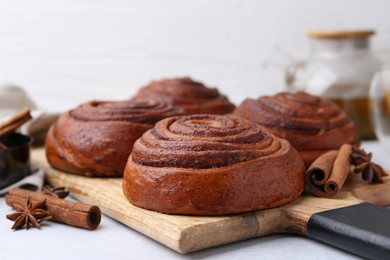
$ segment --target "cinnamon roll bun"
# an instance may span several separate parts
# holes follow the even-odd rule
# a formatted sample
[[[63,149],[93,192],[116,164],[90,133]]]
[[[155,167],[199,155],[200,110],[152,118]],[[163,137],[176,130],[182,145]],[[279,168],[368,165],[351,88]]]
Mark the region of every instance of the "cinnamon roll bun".
[[[357,129],[353,122],[342,109],[329,100],[302,92],[296,93],[280,93],[273,96],[264,96],[257,99],[247,99],[243,102],[234,110],[233,114],[249,120],[265,127],[275,135],[279,137],[287,139],[297,150],[304,160],[307,167],[317,158],[322,154],[330,150],[339,149],[343,143],[359,144],[359,139]]]
[[[124,101],[114,102],[92,101],[81,105],[74,109],[61,115],[57,121],[50,128],[46,138],[46,153],[49,163],[55,168],[71,173],[88,176],[111,177],[117,177],[122,176],[125,165],[131,151],[134,143],[144,132],[153,127],[156,122],[164,118],[172,116],[183,115],[183,111],[170,105],[156,101]]]
[[[157,81],[153,81],[148,85],[140,89],[134,98],[135,99],[152,99],[161,100],[181,108],[188,114],[226,114],[232,112],[235,106],[228,100],[226,96],[220,94],[216,88],[209,88],[202,84],[189,78],[175,78],[171,79],[164,79]]]
[[[126,166],[123,181],[123,191],[128,200],[135,205],[160,212],[173,214],[208,215],[217,215],[244,212],[279,206],[289,202],[301,194],[304,188],[304,163],[294,148],[285,140],[279,139],[260,126],[249,121],[236,117],[207,114],[173,117],[162,120],[144,134],[135,144]]]

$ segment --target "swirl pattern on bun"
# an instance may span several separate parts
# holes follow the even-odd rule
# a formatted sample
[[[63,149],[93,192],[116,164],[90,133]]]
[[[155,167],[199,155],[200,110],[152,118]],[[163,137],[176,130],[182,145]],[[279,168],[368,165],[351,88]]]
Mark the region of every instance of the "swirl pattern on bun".
[[[266,127],[270,131],[278,137],[287,139],[298,151],[304,159],[306,166],[310,165],[317,157],[329,150],[338,149],[343,143],[358,144],[359,140],[357,129],[352,121],[343,110],[329,100],[302,92],[296,93],[280,93],[273,96],[264,96],[257,99],[247,99],[236,108],[233,114],[241,117]]]
[[[216,88],[209,88],[201,83],[188,78],[175,78],[171,79],[164,79],[157,81],[153,81],[148,85],[140,89],[134,98],[135,99],[152,99],[161,100],[183,109],[188,114],[226,114],[232,112],[235,107],[227,98],[226,96],[220,94]]]
[[[105,177],[118,177],[123,175],[123,171],[128,157],[131,152],[134,143],[144,132],[153,127],[156,122],[164,118],[172,116],[183,115],[183,111],[172,106],[158,101],[120,101],[116,102],[96,101],[92,101],[79,106],[61,115],[57,121],[51,127],[46,138],[46,153],[49,163],[55,168],[68,172],[81,175]]]
[[[125,195],[132,204],[164,213],[179,214],[204,215],[217,215],[250,211],[279,206],[289,202],[298,196],[304,189],[304,163],[295,150],[287,141],[278,138],[267,132],[260,126],[238,117],[215,115],[208,114],[167,118],[157,123],[153,129],[149,130],[136,142],[125,169],[123,188]]]

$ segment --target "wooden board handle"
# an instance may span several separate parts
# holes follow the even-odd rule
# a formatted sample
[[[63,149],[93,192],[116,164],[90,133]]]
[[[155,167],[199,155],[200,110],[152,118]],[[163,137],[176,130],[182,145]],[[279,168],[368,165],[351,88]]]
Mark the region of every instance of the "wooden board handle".
[[[346,207],[322,212],[314,214],[310,219],[308,223],[308,230],[309,236],[313,238],[339,248],[370,259],[389,259],[390,253],[390,209],[378,206],[368,203],[363,203]]]

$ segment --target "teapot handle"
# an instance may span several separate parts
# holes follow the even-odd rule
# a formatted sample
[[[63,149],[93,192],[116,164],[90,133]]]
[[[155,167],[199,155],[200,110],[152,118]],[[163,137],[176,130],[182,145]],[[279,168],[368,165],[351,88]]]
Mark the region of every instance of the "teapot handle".
[[[379,96],[382,95],[383,95],[383,90],[380,89],[381,84],[381,72],[376,72],[374,76],[371,81],[370,88],[370,92],[369,94],[371,99],[373,100],[378,99]]]
[[[287,66],[285,72],[285,81],[287,85],[288,90],[291,91],[295,91],[294,86],[294,82],[296,81],[297,75],[301,72],[305,65],[305,61],[299,61],[292,63]]]

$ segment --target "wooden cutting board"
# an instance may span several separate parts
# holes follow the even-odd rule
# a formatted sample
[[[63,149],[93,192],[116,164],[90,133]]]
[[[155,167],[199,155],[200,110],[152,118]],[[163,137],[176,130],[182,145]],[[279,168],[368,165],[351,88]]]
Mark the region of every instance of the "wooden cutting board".
[[[343,191],[333,198],[329,199],[315,197],[307,194],[300,197],[287,205],[272,209],[234,215],[217,217],[189,216],[167,215],[139,208],[129,203],[122,193],[122,180],[111,178],[90,178],[67,174],[51,168],[46,159],[44,149],[37,149],[32,152],[32,158],[33,164],[43,168],[45,172],[47,181],[54,186],[65,186],[70,190],[71,196],[83,202],[98,205],[103,213],[153,239],[181,253],[185,253],[245,239],[280,232],[291,232],[308,236],[308,223],[313,214],[331,209],[343,208],[352,205],[360,204],[365,201],[380,205],[390,205],[390,178],[385,178],[385,183],[372,185],[368,184],[359,184],[344,186]]]

